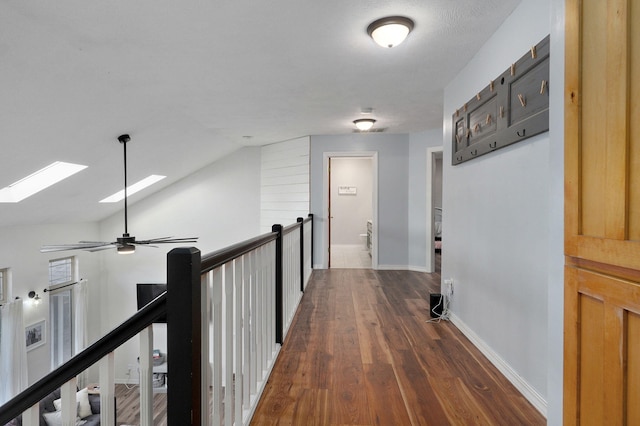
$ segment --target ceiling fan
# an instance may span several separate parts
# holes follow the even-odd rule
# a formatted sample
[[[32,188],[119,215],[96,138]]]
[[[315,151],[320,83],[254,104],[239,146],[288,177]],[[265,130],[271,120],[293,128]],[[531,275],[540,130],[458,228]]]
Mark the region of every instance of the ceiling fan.
[[[121,254],[129,254],[135,252],[136,245],[140,245],[152,247],[157,247],[156,244],[177,243],[193,243],[197,242],[198,237],[177,238],[171,237],[162,237],[145,240],[136,240],[136,238],[128,233],[127,202],[127,167],[126,144],[130,141],[130,137],[127,133],[118,137],[118,141],[122,144],[124,153],[124,232],[121,237],[117,237],[115,242],[81,241],[74,244],[44,245],[41,247],[40,252],[51,252],[71,250],[84,250],[92,252],[114,248]]]

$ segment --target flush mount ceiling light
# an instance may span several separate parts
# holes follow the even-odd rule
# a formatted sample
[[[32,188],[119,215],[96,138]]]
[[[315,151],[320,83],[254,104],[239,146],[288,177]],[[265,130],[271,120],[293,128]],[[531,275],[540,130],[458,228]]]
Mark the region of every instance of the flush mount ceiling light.
[[[371,23],[367,28],[367,32],[373,39],[376,43],[383,47],[390,48],[396,46],[404,41],[414,26],[414,22],[409,18],[398,16],[392,16],[379,19]]]
[[[373,124],[377,121],[374,119],[369,118],[365,118],[363,119],[358,119],[353,121],[353,122],[358,129],[358,130],[363,131],[367,131],[372,128]]]

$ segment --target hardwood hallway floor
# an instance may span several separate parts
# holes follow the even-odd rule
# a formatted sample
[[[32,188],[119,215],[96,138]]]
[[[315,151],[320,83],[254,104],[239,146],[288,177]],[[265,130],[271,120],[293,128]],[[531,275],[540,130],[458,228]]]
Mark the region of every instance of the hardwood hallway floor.
[[[542,425],[546,423],[544,418],[450,322],[429,323],[429,293],[439,292],[440,274],[427,274],[403,271],[382,271],[347,269],[315,270],[252,421],[254,425]]]

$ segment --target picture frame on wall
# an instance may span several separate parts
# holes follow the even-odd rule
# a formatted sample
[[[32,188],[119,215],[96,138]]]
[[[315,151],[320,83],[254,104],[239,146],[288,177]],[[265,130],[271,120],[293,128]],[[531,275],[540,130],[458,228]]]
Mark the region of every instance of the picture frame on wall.
[[[46,321],[44,319],[40,321],[25,327],[25,335],[26,347],[27,351],[29,351],[40,346],[44,345],[46,341]]]

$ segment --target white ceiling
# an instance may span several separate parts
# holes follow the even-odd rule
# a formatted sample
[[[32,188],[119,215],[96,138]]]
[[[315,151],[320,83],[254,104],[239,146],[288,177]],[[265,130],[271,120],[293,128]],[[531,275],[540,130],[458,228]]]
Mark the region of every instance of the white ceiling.
[[[272,0],[202,0],[184,1],[152,0],[2,0],[0,10],[0,189],[56,160],[89,165],[84,171],[18,204],[0,204],[0,226],[100,220],[120,210],[123,206],[99,204],[99,200],[122,188],[122,149],[116,137],[128,132],[133,140],[127,145],[130,184],[150,174],[165,174],[169,178],[131,198],[131,203],[187,175],[243,145],[262,145],[307,135],[351,133],[362,108],[373,107],[377,126],[391,133],[413,133],[442,126],[442,90],[517,5],[520,0]],[[368,23],[387,15],[405,15],[415,20],[415,29],[404,43],[393,49],[380,48],[365,34]]]

